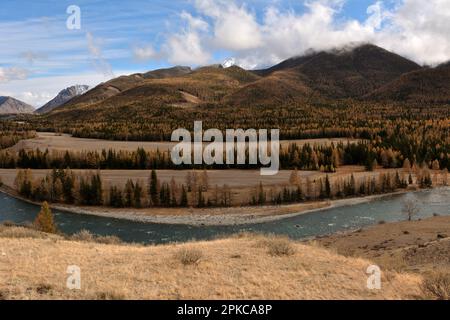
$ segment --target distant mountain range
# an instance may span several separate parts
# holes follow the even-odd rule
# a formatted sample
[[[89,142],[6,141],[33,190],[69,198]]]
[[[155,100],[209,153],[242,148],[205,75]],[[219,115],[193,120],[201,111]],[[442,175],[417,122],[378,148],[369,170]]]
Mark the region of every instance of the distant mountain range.
[[[446,63],[435,68],[423,67],[405,58],[374,45],[367,44],[360,46],[312,53],[302,56],[289,59],[269,68],[261,70],[245,70],[232,64],[228,67],[217,65],[198,68],[193,70],[188,67],[177,67],[119,77],[99,85],[85,93],[69,100],[51,112],[48,117],[55,120],[74,120],[112,118],[120,117],[122,113],[121,108],[133,108],[133,113],[137,116],[150,108],[179,107],[209,107],[213,105],[244,106],[267,106],[275,108],[280,105],[348,99],[359,101],[392,101],[442,103],[450,103],[450,64]]]
[[[40,108],[36,110],[36,114],[37,113],[41,114],[49,112],[58,107],[62,105],[72,99],[83,94],[89,90],[89,86],[85,85],[76,85],[66,88],[59,92],[57,96]]]
[[[31,106],[23,102],[8,96],[0,96],[0,114],[13,114],[32,113],[36,110]]]

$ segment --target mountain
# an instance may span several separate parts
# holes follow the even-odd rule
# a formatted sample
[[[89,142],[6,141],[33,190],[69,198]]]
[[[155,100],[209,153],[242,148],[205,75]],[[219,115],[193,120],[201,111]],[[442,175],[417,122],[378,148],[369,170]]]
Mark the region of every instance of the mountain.
[[[392,81],[405,73],[421,69],[419,65],[407,59],[388,51],[374,45],[367,44],[356,47],[348,47],[333,50],[314,53],[310,53],[304,56],[289,59],[265,70],[259,70],[255,72],[260,75],[268,76],[278,73],[278,77],[283,77],[283,73],[297,73],[302,78],[302,85],[310,88],[318,94],[323,97],[334,99],[349,98],[355,98],[365,95],[378,88]]]
[[[381,101],[391,100],[392,101],[417,102],[440,103],[450,103],[450,63],[446,63],[434,68],[426,68],[401,75],[400,77],[376,90],[363,98],[365,99]]]
[[[90,86],[84,85],[76,85],[67,88],[59,92],[57,96],[40,108],[36,110],[36,114],[37,113],[41,114],[49,112],[58,107],[62,105],[73,98],[81,95],[88,91],[89,87]]]
[[[115,96],[125,91],[139,86],[147,80],[158,79],[163,79],[182,76],[188,74],[192,71],[190,67],[177,66],[172,68],[154,70],[146,73],[139,73],[126,76],[121,76],[108,81],[99,85],[82,95],[70,100],[70,103],[66,103],[70,107],[76,105],[89,104],[99,102]]]
[[[142,74],[143,78],[146,79],[160,79],[174,77],[182,76],[188,74],[192,72],[192,69],[189,67],[181,66],[177,66],[172,68],[160,69],[152,71]]]
[[[83,121],[90,121],[94,119],[105,118],[111,119],[123,116],[125,112],[131,112],[135,117],[144,118],[149,114],[148,110],[154,110],[172,108],[182,109],[219,104],[224,98],[247,84],[257,81],[260,77],[251,72],[236,66],[224,68],[220,65],[215,65],[198,68],[187,73],[187,69],[179,73],[180,69],[170,70],[177,75],[171,77],[167,76],[167,71],[156,70],[151,72],[152,77],[148,77],[149,73],[145,74],[136,74],[129,76],[123,76],[109,81],[98,86],[84,94],[71,100],[64,105],[47,114],[49,119],[60,121],[72,120]]]
[[[384,101],[409,100],[445,102],[449,88],[448,73],[448,63],[433,69],[423,67],[405,58],[374,45],[367,44],[359,46],[348,47],[327,51],[313,52],[286,60],[272,67],[263,70],[249,71],[234,65],[226,68],[221,65],[214,65],[202,67],[193,70],[188,67],[177,67],[118,77],[95,87],[84,94],[74,98],[49,113],[48,121],[78,121],[82,127],[85,122],[114,121],[127,115],[127,121],[141,121],[151,114],[168,115],[175,112],[178,116],[189,117],[185,110],[201,113],[216,107],[229,107],[234,108],[259,106],[275,109],[280,106],[305,104],[310,102],[329,103],[337,100],[372,101],[376,99]],[[421,80],[423,91],[416,89]],[[423,99],[423,97],[441,97],[437,99]]]
[[[23,102],[8,96],[0,96],[0,114],[16,114],[29,113],[33,113],[35,109],[31,106]]]

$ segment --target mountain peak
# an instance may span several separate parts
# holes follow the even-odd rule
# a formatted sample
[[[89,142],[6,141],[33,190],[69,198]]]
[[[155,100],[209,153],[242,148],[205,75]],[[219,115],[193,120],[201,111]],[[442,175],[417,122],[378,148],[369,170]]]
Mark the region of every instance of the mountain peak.
[[[73,98],[79,96],[83,94],[89,90],[89,86],[85,85],[75,85],[64,89],[59,92],[58,95],[36,111],[37,113],[41,114],[49,112],[58,107],[62,105]]]
[[[9,96],[0,96],[0,114],[11,114],[30,113],[34,112],[34,108],[31,106],[21,101]]]
[[[306,55],[288,59],[268,69],[256,71],[256,73],[263,76],[267,76],[277,72],[287,72],[294,73],[306,80],[307,85],[314,88],[317,92],[329,98],[345,98],[362,96],[374,90],[406,73],[421,69],[419,65],[403,57],[372,44],[351,44],[346,46],[326,51],[314,52],[310,52]]]

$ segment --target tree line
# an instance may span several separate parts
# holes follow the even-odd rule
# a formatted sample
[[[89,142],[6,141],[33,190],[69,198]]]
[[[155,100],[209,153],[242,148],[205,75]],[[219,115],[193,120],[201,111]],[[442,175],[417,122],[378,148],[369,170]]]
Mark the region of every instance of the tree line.
[[[236,165],[221,164],[205,165],[176,165],[172,162],[169,151],[147,151],[139,147],[136,151],[112,150],[74,152],[76,151],[61,151],[21,150],[17,152],[9,151],[0,152],[0,168],[62,169],[66,168],[99,170],[112,169],[136,170],[167,169],[179,170],[198,169],[259,169],[259,165],[248,164],[248,147],[246,151],[246,164]],[[335,172],[337,168],[343,165],[364,165],[370,172],[376,165],[381,165],[385,168],[400,168],[409,153],[412,157],[412,161],[428,165],[431,169],[432,163],[437,162],[440,168],[446,168],[450,165],[449,154],[444,154],[441,150],[439,158],[433,158],[428,155],[416,157],[414,153],[393,149],[376,140],[372,141],[363,140],[355,143],[332,143],[328,145],[306,144],[300,145],[293,142],[280,149],[280,168],[286,170],[297,168],[304,170],[309,170],[327,172]]]
[[[197,171],[187,172],[185,184],[176,183],[174,177],[168,182],[162,182],[158,179],[156,171],[152,170],[150,175],[146,181],[135,181],[128,179],[124,186],[110,185],[105,185],[99,171],[77,174],[70,169],[54,169],[42,179],[34,179],[31,169],[18,170],[14,184],[16,189],[20,195],[29,199],[40,202],[45,201],[57,203],[74,204],[88,206],[109,206],[119,208],[172,207],[224,207],[232,205],[232,199],[231,190],[227,185],[210,187],[208,175],[204,170],[200,175]],[[210,197],[205,196],[209,191]]]

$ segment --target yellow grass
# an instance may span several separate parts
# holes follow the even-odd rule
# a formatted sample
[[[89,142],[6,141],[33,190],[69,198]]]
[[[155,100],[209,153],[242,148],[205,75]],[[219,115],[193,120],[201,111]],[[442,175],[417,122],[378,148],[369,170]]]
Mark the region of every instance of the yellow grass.
[[[247,235],[212,241],[147,247],[127,245],[106,245],[57,239],[28,239],[0,238],[0,295],[5,299],[281,299],[403,299],[416,298],[420,293],[421,277],[408,274],[398,274],[387,270],[382,274],[382,290],[369,290],[366,285],[367,281],[366,268],[373,263],[368,260],[344,257],[323,249],[294,242],[289,243],[289,254],[271,255],[270,243],[281,240],[259,236]],[[81,290],[66,289],[67,269],[71,264],[81,267]],[[195,263],[184,263],[180,257],[195,253]]]
[[[103,149],[109,149],[135,151],[139,148],[143,148],[148,151],[153,151],[158,149],[164,151],[172,148],[177,143],[167,142],[150,142],[128,141],[114,141],[97,139],[75,138],[66,134],[59,134],[42,132],[37,134],[36,138],[21,141],[11,148],[11,150],[19,151],[21,149],[31,150],[40,149],[43,151],[47,149],[50,151],[54,150],[59,151],[100,151]],[[355,139],[337,138],[332,138],[330,139],[324,138],[322,139],[288,140],[281,141],[281,145],[285,146],[292,142],[301,146],[307,143],[312,145],[316,144],[321,145],[327,145],[340,142],[347,143],[348,140],[352,143],[360,140]]]

